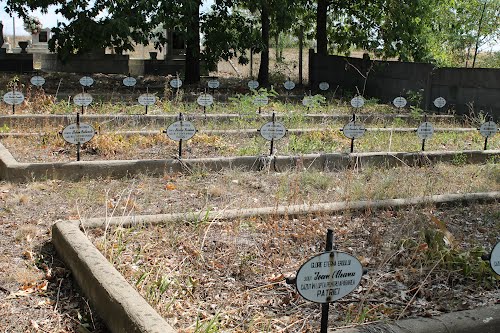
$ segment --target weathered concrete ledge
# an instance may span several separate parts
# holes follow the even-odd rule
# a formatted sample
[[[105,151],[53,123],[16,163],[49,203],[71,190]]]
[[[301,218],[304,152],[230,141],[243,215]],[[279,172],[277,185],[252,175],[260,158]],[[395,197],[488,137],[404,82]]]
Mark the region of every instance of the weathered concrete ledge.
[[[428,204],[440,205],[445,204],[452,204],[475,201],[489,202],[500,200],[500,191],[495,192],[470,193],[462,194],[451,194],[435,195],[419,197],[381,200],[371,200],[347,202],[338,202],[281,206],[264,207],[245,209],[237,209],[217,211],[205,210],[194,212],[152,215],[148,215],[86,219],[81,221],[81,225],[85,228],[100,228],[111,225],[130,226],[134,226],[146,224],[155,224],[177,222],[185,221],[194,222],[217,220],[227,220],[239,218],[248,218],[258,216],[293,216],[313,214],[329,214],[342,211],[363,211],[368,209],[372,210],[390,207],[394,208],[412,206],[420,206]]]
[[[117,225],[133,225],[155,223],[162,223],[207,218],[206,212],[199,213],[140,216],[129,218],[93,219],[81,221],[61,221],[54,224],[52,232],[54,245],[59,254],[71,270],[77,282],[112,332],[134,332],[171,333],[175,332],[138,294],[94,246],[80,229],[80,222],[82,227],[102,227],[112,224]],[[375,332],[386,333],[497,333],[500,322],[500,304],[476,309],[446,314],[430,318],[415,318],[373,325],[365,325],[347,329],[332,329],[328,332],[347,333],[371,333]],[[342,202],[308,205],[284,206],[214,212],[209,212],[208,220],[216,219],[225,220],[239,217],[272,215],[330,213],[335,211],[377,209],[428,204],[450,204],[475,201],[499,201],[500,192],[454,194],[412,198],[374,201]]]
[[[408,153],[404,152],[370,153],[361,153],[345,154],[341,153],[323,154],[310,154],[298,156],[258,156],[224,157],[192,159],[138,160],[79,161],[71,162],[41,163],[21,163],[16,161],[5,147],[0,142],[0,180],[19,182],[41,179],[55,179],[78,180],[85,178],[116,178],[131,177],[139,174],[158,175],[168,174],[174,172],[187,172],[198,169],[210,171],[219,171],[227,169],[251,170],[255,171],[266,169],[277,171],[310,169],[329,170],[342,170],[349,168],[411,166],[419,166],[428,165],[439,162],[450,163],[484,163],[500,156],[500,150],[435,152],[422,152]]]
[[[500,332],[500,304],[480,308],[449,313],[430,318],[416,318],[408,319],[392,322],[367,325],[346,329],[330,329],[328,333],[496,333]]]
[[[175,331],[138,293],[92,244],[80,229],[78,221],[62,221],[55,224],[52,229],[52,241],[58,253],[71,271],[74,278],[83,292],[89,299],[109,329],[113,332],[136,333],[140,332],[161,333],[175,333]]]

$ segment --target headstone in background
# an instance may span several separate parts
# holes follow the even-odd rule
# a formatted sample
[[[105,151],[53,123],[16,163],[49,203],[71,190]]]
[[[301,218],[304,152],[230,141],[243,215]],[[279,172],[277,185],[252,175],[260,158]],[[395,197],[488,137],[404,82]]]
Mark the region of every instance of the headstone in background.
[[[32,42],[30,50],[30,53],[45,53],[45,54],[49,53],[48,42],[48,41],[51,37],[51,29],[49,28],[43,28],[39,33],[33,34],[32,35]]]

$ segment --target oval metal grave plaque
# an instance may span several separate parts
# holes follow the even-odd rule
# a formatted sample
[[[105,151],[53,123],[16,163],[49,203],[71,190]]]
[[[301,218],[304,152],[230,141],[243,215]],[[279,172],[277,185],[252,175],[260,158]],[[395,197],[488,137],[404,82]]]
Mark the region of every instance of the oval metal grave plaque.
[[[250,80],[248,83],[248,87],[251,89],[257,89],[259,86],[259,82],[255,80]]]
[[[305,96],[302,101],[302,104],[307,107],[310,107],[313,103],[313,97],[311,96]]]
[[[293,81],[289,80],[285,82],[284,83],[284,88],[287,90],[293,90],[295,87],[295,83]]]
[[[321,82],[319,85],[319,89],[323,91],[327,91],[328,90],[330,86],[328,82]]]
[[[270,99],[266,96],[259,95],[254,97],[253,103],[258,106],[264,106],[268,104],[269,100]]]
[[[489,122],[486,122],[481,125],[479,130],[481,135],[486,138],[492,137],[493,136],[498,132],[498,128],[496,123],[492,121],[487,121]]]
[[[496,245],[493,249],[490,256],[490,265],[493,270],[496,274],[500,275],[500,242],[496,244]]]
[[[155,104],[156,102],[156,97],[154,94],[146,93],[147,94],[143,94],[138,97],[138,103],[143,106],[150,106]]]
[[[434,105],[438,108],[442,108],[446,105],[446,101],[443,97],[439,97],[435,99],[433,103],[434,103]]]
[[[209,106],[213,104],[214,100],[212,95],[208,94],[201,94],[197,99],[197,103],[201,106]]]
[[[46,81],[45,80],[42,76],[33,76],[30,80],[31,84],[35,86],[40,87],[44,85]]]
[[[365,103],[364,98],[360,96],[355,96],[351,101],[351,106],[355,108],[361,108]]]
[[[7,92],[3,97],[3,99],[6,104],[13,105],[17,105],[21,104],[24,100],[24,96],[22,92],[18,91],[9,91],[11,92]]]
[[[76,144],[80,143],[81,144],[85,143],[89,141],[94,137],[95,133],[95,129],[90,125],[85,123],[81,123],[78,125],[75,123],[71,124],[64,128],[62,135],[65,141],[72,144]]]
[[[278,140],[282,138],[286,135],[286,129],[284,125],[282,123],[278,122],[268,122],[261,127],[259,131],[260,131],[261,136],[265,139],[269,141],[274,140]]]
[[[123,82],[123,85],[128,87],[132,87],[136,85],[137,81],[134,77],[125,77],[122,82]]]
[[[191,138],[195,135],[196,131],[195,127],[191,122],[187,121],[179,121],[172,123],[167,129],[166,133],[169,138],[175,141],[186,140],[190,139]]]
[[[403,108],[407,105],[407,101],[404,97],[398,96],[400,97],[396,97],[393,101],[394,106],[397,108]]]
[[[361,264],[358,259],[351,255],[344,252],[335,251],[320,254],[310,259],[300,267],[297,273],[296,280],[297,291],[303,298],[316,303],[329,303],[342,298],[356,289],[360,282],[363,274],[363,269]]]
[[[88,87],[92,86],[94,82],[93,78],[92,78],[88,76],[83,76],[79,81],[82,86]]]
[[[91,104],[93,100],[92,96],[90,94],[86,93],[81,93],[76,95],[75,95],[73,99],[75,105],[82,106],[87,106]]]
[[[431,138],[434,132],[434,130],[433,125],[429,122],[425,122],[421,123],[417,130],[417,134],[418,136],[421,140],[425,140]]]
[[[182,85],[182,81],[183,80],[175,78],[177,79],[174,79],[170,81],[170,85],[172,88],[176,88],[176,89],[181,87]]]
[[[220,84],[218,80],[214,79],[207,81],[208,88],[209,87],[211,89],[215,89],[219,88]]]
[[[350,122],[344,126],[342,131],[344,135],[348,138],[352,139],[356,139],[361,137],[365,134],[366,130],[363,124],[353,121]]]

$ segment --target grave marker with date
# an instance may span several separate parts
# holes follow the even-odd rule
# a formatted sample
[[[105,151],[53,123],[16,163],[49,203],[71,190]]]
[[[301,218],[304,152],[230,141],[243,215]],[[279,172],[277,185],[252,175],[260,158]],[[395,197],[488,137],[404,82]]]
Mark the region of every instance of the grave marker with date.
[[[479,129],[478,129],[480,133],[485,139],[484,146],[484,150],[488,150],[487,149],[488,138],[492,137],[498,132],[498,128],[496,123],[493,120],[491,116],[489,118],[490,120],[482,124]]]
[[[84,114],[84,107],[88,106],[92,103],[93,99],[91,95],[87,93],[84,92],[76,95],[73,97],[73,101],[75,105],[81,106],[81,113]]]
[[[178,155],[179,159],[182,158],[182,142],[191,138],[196,134],[196,129],[194,125],[189,121],[184,120],[184,116],[180,112],[178,121],[171,124],[167,129],[168,130],[163,131],[170,139],[179,142]]]
[[[438,108],[438,112],[439,114],[441,110],[446,104],[446,100],[442,97],[437,97],[433,102],[433,104]]]
[[[11,91],[6,93],[3,97],[4,102],[9,105],[12,105],[12,113],[15,114],[15,106],[21,104],[24,100],[24,96],[22,92],[14,90]]]
[[[424,118],[424,122],[420,124],[420,125],[417,129],[417,135],[422,141],[422,146],[421,150],[425,152],[425,144],[426,140],[431,138],[432,137],[434,133],[434,129],[432,124],[431,123],[427,121],[427,115],[425,115]]]
[[[265,140],[270,141],[270,156],[274,155],[273,154],[274,146],[274,141],[281,139],[286,135],[286,130],[285,126],[281,123],[276,121],[275,117],[275,113],[273,111],[272,117],[272,121],[265,124],[259,129],[260,134]]]
[[[204,93],[197,98],[197,104],[203,107],[204,114],[206,118],[206,107],[211,105],[214,103],[214,99],[212,95],[205,93]]]
[[[96,132],[94,128],[90,125],[85,123],[80,123],[80,115],[81,114],[77,113],[77,118],[76,123],[71,124],[65,127],[61,133],[64,140],[68,143],[77,145],[77,161],[80,161],[80,154],[81,144],[85,143],[91,140],[95,136]]]
[[[251,80],[248,82],[248,86],[249,88],[254,90],[258,88],[259,86],[259,82],[255,80]]]
[[[298,292],[302,297],[309,301],[321,304],[322,310],[320,333],[327,333],[328,329],[329,304],[344,297],[355,290],[360,283],[364,270],[359,260],[355,257],[345,252],[337,251],[333,249],[333,231],[328,228],[325,251],[311,258],[302,265],[297,272],[294,282]]]
[[[148,112],[148,106],[154,105],[156,102],[156,97],[154,94],[150,94],[148,91],[148,87],[146,93],[139,96],[138,99],[138,103],[143,106],[145,107],[145,114],[149,113]]]
[[[346,137],[351,139],[351,143],[350,152],[353,153],[354,151],[354,140],[359,138],[363,136],[365,134],[366,130],[363,124],[356,122],[356,116],[354,113],[351,121],[352,122],[350,122],[344,126],[342,130],[341,130]]]
[[[268,105],[269,99],[266,95],[256,95],[253,100],[253,104],[259,107],[258,112],[260,115],[262,106]]]

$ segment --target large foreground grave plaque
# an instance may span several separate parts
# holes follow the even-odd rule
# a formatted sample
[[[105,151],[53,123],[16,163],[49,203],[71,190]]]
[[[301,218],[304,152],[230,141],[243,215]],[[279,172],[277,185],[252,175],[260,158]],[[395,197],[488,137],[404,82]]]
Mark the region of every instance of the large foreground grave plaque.
[[[96,133],[94,128],[90,125],[85,123],[80,123],[80,115],[81,114],[77,113],[77,118],[76,123],[71,124],[65,127],[61,134],[64,140],[69,143],[77,145],[77,161],[80,161],[80,154],[81,144],[85,143],[89,141],[94,137]]]
[[[164,132],[170,139],[179,142],[178,157],[181,158],[182,156],[182,145],[183,141],[188,140],[193,137],[196,133],[196,129],[194,125],[189,121],[184,120],[182,113],[180,113],[178,121],[171,124]]]
[[[343,127],[342,131],[345,136],[350,139],[351,139],[351,143],[350,152],[353,153],[354,151],[354,140],[359,138],[363,136],[365,134],[366,130],[366,129],[363,124],[357,121],[356,120],[356,116],[357,115],[353,114],[352,120]]]
[[[285,126],[281,123],[276,121],[275,113],[273,111],[272,117],[272,121],[265,124],[259,129],[261,136],[268,141],[270,141],[270,156],[272,156],[274,148],[274,141],[281,139],[286,135],[286,130]]]
[[[494,136],[498,131],[498,129],[497,125],[490,117],[490,121],[485,122],[480,126],[479,131],[481,135],[485,138],[484,146],[484,150],[487,150],[488,139]]]
[[[7,92],[3,97],[4,102],[7,104],[12,105],[12,111],[14,115],[15,113],[15,106],[23,103],[24,99],[24,97],[23,93],[19,91],[13,90],[14,91]]]
[[[424,118],[424,122],[420,124],[420,125],[417,129],[417,135],[422,141],[422,146],[421,150],[424,151],[425,149],[425,142],[432,137],[434,133],[434,129],[433,125],[429,122],[427,120],[427,115],[425,115]]]

